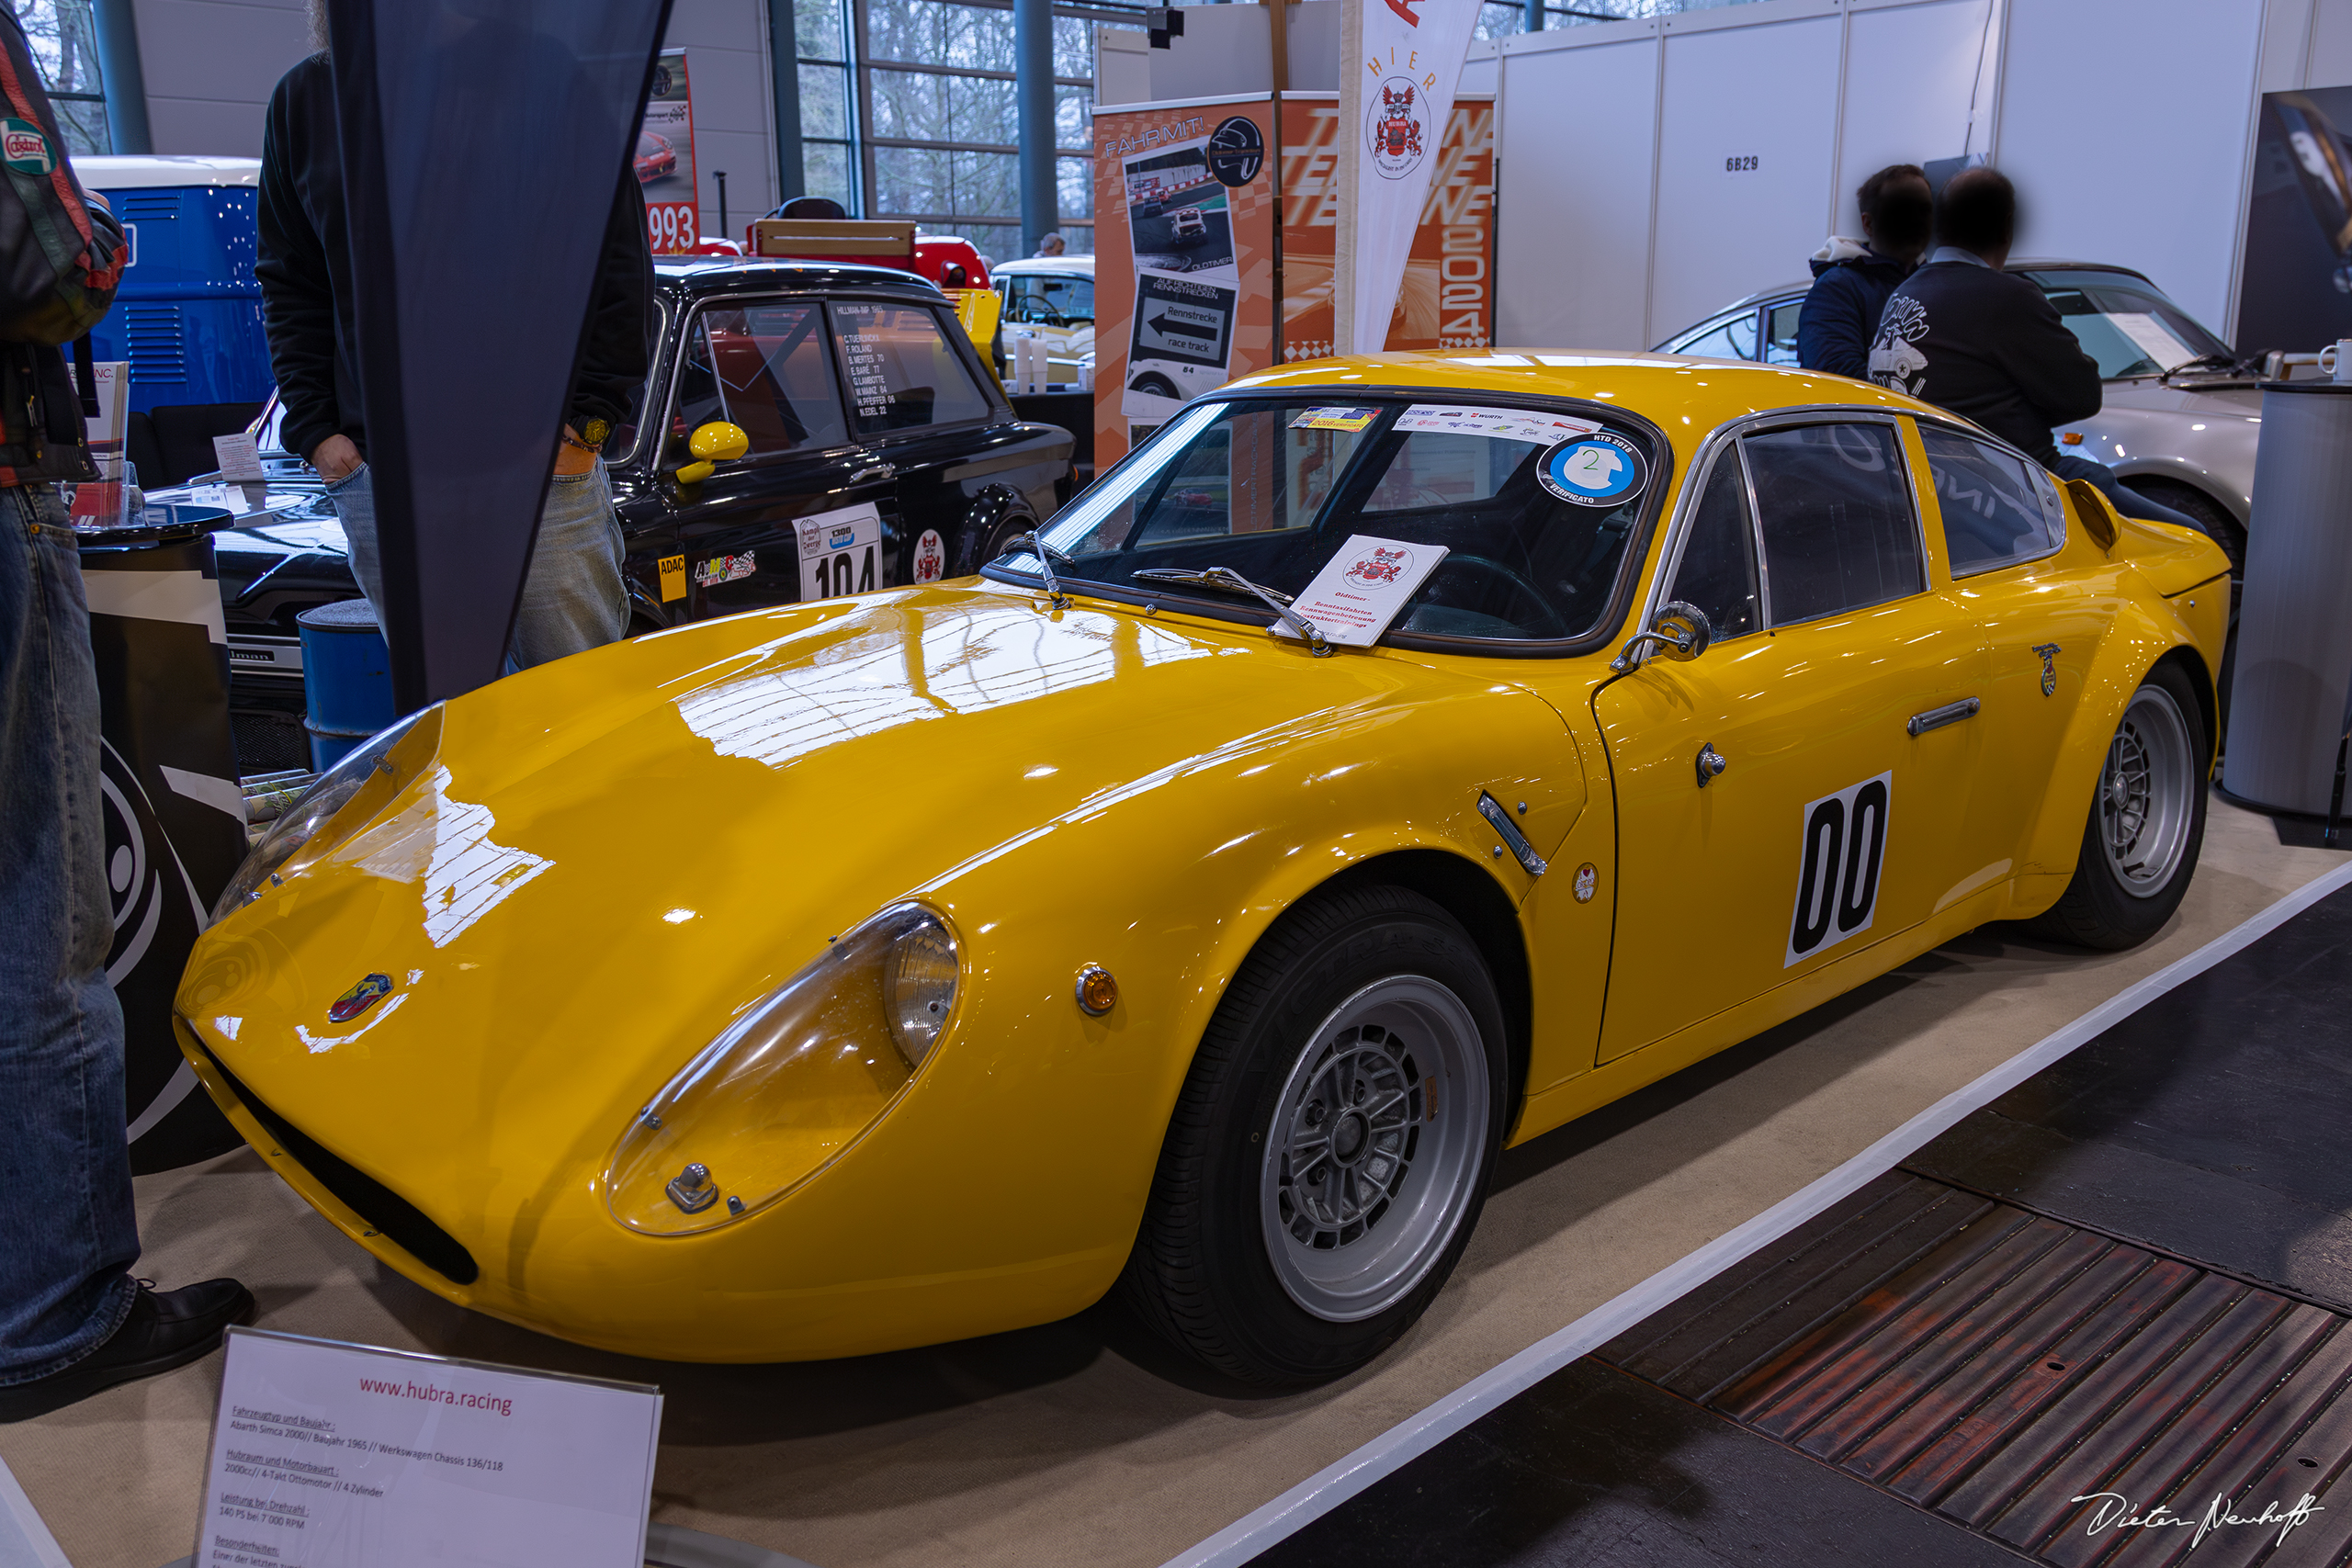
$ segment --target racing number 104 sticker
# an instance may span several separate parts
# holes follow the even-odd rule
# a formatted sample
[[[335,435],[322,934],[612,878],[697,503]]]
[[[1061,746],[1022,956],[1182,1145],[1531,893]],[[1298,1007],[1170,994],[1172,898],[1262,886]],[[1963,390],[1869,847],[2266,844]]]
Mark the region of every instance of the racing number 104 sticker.
[[[1818,954],[1871,928],[1885,853],[1892,779],[1890,771],[1806,805],[1803,812],[1804,836],[1794,908],[1783,968]]]

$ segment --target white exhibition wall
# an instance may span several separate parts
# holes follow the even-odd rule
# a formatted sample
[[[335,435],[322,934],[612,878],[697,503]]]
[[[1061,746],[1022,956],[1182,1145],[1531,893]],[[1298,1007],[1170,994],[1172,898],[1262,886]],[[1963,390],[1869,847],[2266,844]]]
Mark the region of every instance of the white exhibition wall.
[[[2352,83],[2352,0],[1762,0],[1724,9],[1513,37],[1473,62],[1463,86],[1498,95],[1498,341],[1508,344],[1643,349],[1742,296],[1806,276],[1805,260],[1830,232],[1859,233],[1853,187],[1884,164],[1984,155],[2016,178],[2028,209],[2020,252],[2116,262],[2145,272],[2224,337],[2231,335],[2255,112],[2261,92]]]

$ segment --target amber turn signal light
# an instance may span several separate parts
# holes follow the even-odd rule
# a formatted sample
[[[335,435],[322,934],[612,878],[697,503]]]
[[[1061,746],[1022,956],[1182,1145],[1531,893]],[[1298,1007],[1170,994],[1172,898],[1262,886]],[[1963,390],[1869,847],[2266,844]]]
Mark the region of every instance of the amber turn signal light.
[[[1079,972],[1076,987],[1076,998],[1080,1009],[1090,1016],[1100,1017],[1110,1012],[1119,998],[1117,983],[1110,972],[1099,965],[1088,964]]]

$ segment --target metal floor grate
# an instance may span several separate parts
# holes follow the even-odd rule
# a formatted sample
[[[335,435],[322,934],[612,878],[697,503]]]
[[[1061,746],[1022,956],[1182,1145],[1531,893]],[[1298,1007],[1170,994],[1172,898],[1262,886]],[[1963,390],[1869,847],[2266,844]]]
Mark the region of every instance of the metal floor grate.
[[[2335,1502],[2327,1495],[2352,1457],[2352,1319],[2145,1249],[1898,1171],[1598,1351],[1599,1358],[2022,1553],[2069,1568],[2192,1562],[2195,1568],[2340,1564],[2352,1555],[2352,1486]],[[2296,1529],[2229,1525],[2198,1539],[2196,1527],[2091,1529],[2100,1493],[2197,1519],[2218,1496],[2247,1518],[2315,1495],[2322,1506]]]

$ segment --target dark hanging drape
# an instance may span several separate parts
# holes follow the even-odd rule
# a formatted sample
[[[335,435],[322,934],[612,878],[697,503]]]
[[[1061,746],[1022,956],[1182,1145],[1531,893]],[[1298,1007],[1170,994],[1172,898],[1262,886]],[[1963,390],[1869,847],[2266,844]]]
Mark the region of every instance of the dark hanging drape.
[[[669,0],[328,0],[357,315],[358,354],[396,695],[403,711],[485,684],[499,674],[581,350],[587,306],[616,183],[630,165],[634,136],[669,9]]]

